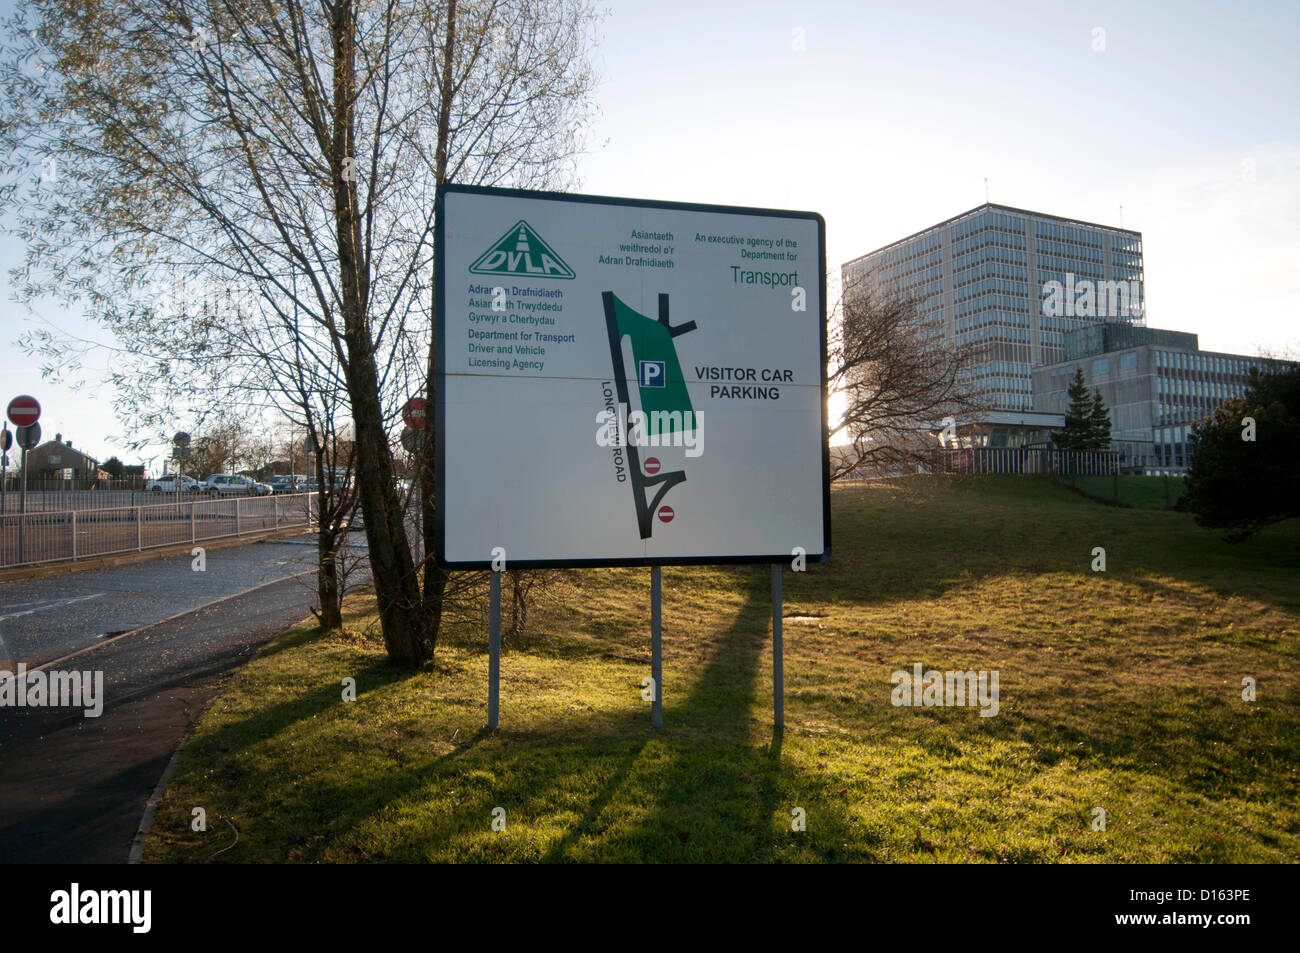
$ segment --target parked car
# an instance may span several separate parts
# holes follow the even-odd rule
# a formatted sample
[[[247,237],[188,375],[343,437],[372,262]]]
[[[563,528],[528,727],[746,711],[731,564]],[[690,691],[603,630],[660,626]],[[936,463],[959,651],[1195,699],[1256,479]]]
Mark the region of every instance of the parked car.
[[[242,495],[269,495],[273,490],[268,484],[260,483],[242,475],[220,474],[211,474],[204,482],[204,492],[211,496]]]
[[[251,492],[255,495],[261,496],[270,495],[274,492],[272,487],[268,484],[264,482],[258,481],[249,477],[243,477],[250,482],[252,488]]]
[[[306,476],[294,474],[292,475],[279,475],[268,478],[267,482],[272,488],[273,492],[278,494],[291,493],[301,493],[306,491],[306,487],[309,481]]]
[[[151,492],[199,492],[202,486],[191,477],[174,476],[166,476],[156,480],[151,480],[146,483],[145,490]]]

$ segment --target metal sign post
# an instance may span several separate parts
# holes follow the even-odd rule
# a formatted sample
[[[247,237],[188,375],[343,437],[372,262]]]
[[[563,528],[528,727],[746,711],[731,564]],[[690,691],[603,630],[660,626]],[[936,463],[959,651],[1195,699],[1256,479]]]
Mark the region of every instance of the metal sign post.
[[[662,647],[661,614],[661,570],[658,565],[651,568],[651,622],[652,650],[651,659],[653,692],[651,722],[653,728],[661,728],[663,723],[662,702]]]
[[[783,649],[783,632],[782,628],[783,602],[782,584],[783,580],[783,563],[775,563],[772,567],[772,605],[774,728],[780,730],[784,725]]]
[[[188,455],[191,441],[190,435],[185,432],[178,432],[173,436],[174,458],[177,464],[176,479],[173,480],[173,492],[178,493],[183,487],[183,458]]]
[[[317,470],[315,457],[319,447],[313,433],[309,432],[303,441],[304,457],[304,470],[310,470],[309,477],[309,481],[318,477],[318,493],[323,493],[325,480],[324,469],[324,459],[323,455],[319,472]]]
[[[414,504],[413,508],[415,515],[415,529],[417,536],[417,551],[421,560],[425,557],[424,548],[424,538],[423,489],[423,457],[426,435],[421,429],[405,426],[400,435],[400,441],[403,447],[411,456],[415,463]],[[420,427],[424,427],[423,418],[420,418]]]
[[[21,450],[21,489],[18,534],[18,563],[22,564],[24,560],[24,545],[25,519],[27,499],[27,446],[23,444]]]
[[[499,717],[500,635],[500,571],[492,570],[490,576],[489,654],[489,687],[488,710],[488,729],[493,730],[497,729]]]
[[[4,426],[0,426],[0,517],[7,513],[5,501],[7,478],[8,451],[13,441],[13,434]]]
[[[26,505],[27,501],[27,450],[37,447],[41,436],[41,429],[39,423],[32,423],[17,428],[17,440],[22,450],[21,459],[22,484],[19,523],[18,546],[18,560],[20,564],[24,561],[24,545]],[[12,410],[10,416],[11,420],[13,416]]]
[[[417,396],[411,396],[403,405],[401,415],[406,427],[401,436],[403,445],[413,457],[415,465],[415,495],[416,531],[422,559],[429,555],[423,552],[424,534],[424,519],[423,506],[424,502],[423,483],[425,432],[427,425],[427,399]]]

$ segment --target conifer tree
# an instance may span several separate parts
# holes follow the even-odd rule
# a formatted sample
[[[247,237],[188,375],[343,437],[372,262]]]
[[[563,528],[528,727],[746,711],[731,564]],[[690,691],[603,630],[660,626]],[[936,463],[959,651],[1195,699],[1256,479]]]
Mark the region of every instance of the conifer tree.
[[[1082,370],[1078,369],[1068,388],[1070,405],[1066,412],[1064,430],[1053,432],[1052,439],[1055,449],[1068,450],[1080,450],[1087,449],[1091,434],[1091,423],[1093,408],[1093,401],[1085,382]]]
[[[1098,389],[1094,389],[1088,419],[1088,433],[1087,446],[1083,449],[1096,450],[1106,450],[1110,448],[1111,438],[1111,424],[1109,412]]]

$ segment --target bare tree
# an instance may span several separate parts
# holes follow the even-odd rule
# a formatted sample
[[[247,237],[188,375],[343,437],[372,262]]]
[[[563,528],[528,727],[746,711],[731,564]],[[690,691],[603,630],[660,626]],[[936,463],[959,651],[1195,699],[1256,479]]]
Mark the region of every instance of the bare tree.
[[[256,446],[257,437],[245,421],[222,414],[213,414],[194,434],[186,456],[174,460],[172,464],[188,476],[201,481],[209,475],[253,468],[258,457]]]
[[[832,438],[843,433],[851,442],[832,458],[832,480],[862,467],[885,474],[932,463],[937,446],[936,433],[945,418],[969,416],[983,409],[982,395],[969,382],[968,373],[979,358],[974,349],[958,347],[945,340],[941,328],[921,315],[917,300],[894,289],[880,287],[867,278],[848,283],[830,317],[828,336],[829,390],[843,393],[846,403],[842,419],[832,428]]]
[[[14,274],[20,300],[48,294],[82,305],[124,344],[116,378],[122,387],[155,385],[209,397],[227,387],[253,389],[249,361],[274,356],[264,372],[288,394],[307,381],[329,381],[351,421],[356,481],[385,641],[390,659],[416,665],[433,654],[445,577],[427,569],[423,594],[395,482],[390,430],[402,399],[427,389],[431,356],[433,228],[436,186],[445,180],[526,186],[557,185],[569,172],[594,80],[587,63],[591,14],[584,0],[440,2],[413,0],[19,0],[0,65],[0,171],[10,180],[0,192],[0,213],[11,213],[27,245],[27,260]],[[230,298],[180,324],[156,305],[157,295],[182,280],[227,289]],[[251,333],[241,323],[251,311],[265,318],[265,334]],[[281,370],[292,361],[311,370],[297,379]]]

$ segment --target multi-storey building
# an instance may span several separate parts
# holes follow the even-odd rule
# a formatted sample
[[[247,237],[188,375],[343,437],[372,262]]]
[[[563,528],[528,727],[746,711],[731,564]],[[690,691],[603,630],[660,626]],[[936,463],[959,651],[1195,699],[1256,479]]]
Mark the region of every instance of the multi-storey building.
[[[1064,336],[1064,359],[1032,370],[1034,408],[1036,412],[1063,415],[1069,404],[1068,386],[1079,369],[1089,389],[1098,389],[1111,414],[1113,444],[1124,453],[1127,466],[1176,471],[1190,466],[1189,437],[1192,425],[1211,413],[1225,399],[1244,396],[1252,369],[1270,373],[1288,366],[1288,362],[1236,354],[1200,351],[1197,334],[1111,323],[1076,330]]]
[[[1106,321],[1141,321],[1144,281],[1141,233],[999,205],[985,204],[846,263],[841,269],[846,291],[860,281],[919,298],[922,334],[952,346],[973,349],[978,358],[967,374],[991,410],[985,421],[1018,430],[1040,428],[1055,422],[1035,415],[1031,368],[1063,360],[1066,333]]]

